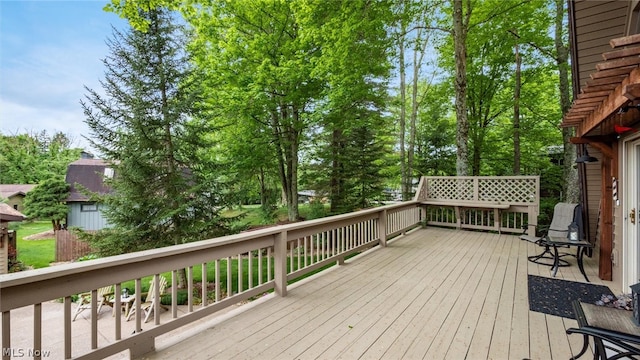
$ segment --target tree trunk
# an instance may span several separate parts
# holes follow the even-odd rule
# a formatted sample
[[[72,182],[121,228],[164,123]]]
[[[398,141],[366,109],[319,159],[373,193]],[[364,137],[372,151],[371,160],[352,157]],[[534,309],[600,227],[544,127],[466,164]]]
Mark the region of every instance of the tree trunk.
[[[413,65],[413,73],[411,101],[410,127],[409,130],[409,145],[407,157],[407,194],[406,199],[403,193],[403,200],[409,200],[413,189],[413,177],[414,175],[413,166],[416,138],[416,126],[418,109],[419,105],[418,94],[419,69],[421,68],[424,51],[421,51],[418,41],[417,40],[414,48]],[[420,39],[421,36],[419,31],[417,38]],[[418,54],[420,51],[420,56],[418,59]]]
[[[399,138],[400,152],[401,182],[401,191],[403,200],[407,200],[409,190],[407,185],[409,181],[408,179],[407,162],[405,148],[406,120],[406,75],[404,49],[404,34],[399,41],[399,58],[400,92]],[[401,19],[401,32],[403,35],[407,29]]]
[[[177,270],[177,277],[178,289],[186,289],[187,287],[187,279],[186,270],[185,268],[181,268]]]
[[[342,172],[343,168],[341,160],[343,148],[342,129],[335,129],[332,134],[331,153],[332,151],[332,165],[330,183],[330,192],[331,190],[330,199],[331,199],[330,206],[330,212],[335,213],[341,209],[344,203],[343,184]]]
[[[298,164],[299,132],[297,128],[300,121],[299,116],[299,110],[294,104],[292,107],[292,121],[288,133],[289,138],[288,141],[288,175],[290,187],[288,193],[289,196],[288,201],[288,221],[295,221],[299,220],[298,197],[298,182],[297,180]]]
[[[297,180],[299,135],[296,126],[299,121],[299,114],[296,106],[292,107],[291,115],[287,110],[289,106],[287,104],[279,103],[280,112],[273,108],[271,112],[271,121],[272,133],[278,161],[278,168],[285,202],[287,205],[289,221],[295,221],[299,219],[298,205]]]
[[[453,0],[453,19],[454,25],[453,29],[455,65],[456,69],[455,88],[455,98],[457,125],[456,146],[457,146],[456,169],[457,176],[464,176],[468,175],[468,137],[469,127],[467,115],[467,99],[466,88],[467,84],[466,73],[466,46],[467,26],[471,11],[470,0],[466,0],[467,10],[465,15],[463,12],[463,4],[464,0]]]
[[[521,58],[519,52],[519,47],[516,37],[515,54],[515,62],[516,66],[514,92],[514,106],[513,129],[514,152],[513,175],[520,176],[520,164],[521,160],[520,141],[520,108],[519,104],[520,100],[521,82]]]
[[[560,102],[562,114],[566,113],[570,107],[571,99],[569,81],[568,47],[564,44],[562,39],[564,12],[564,0],[555,0],[556,7],[555,30],[555,46],[557,54],[557,63],[559,71],[559,82]],[[562,128],[564,151],[563,177],[565,181],[565,201],[575,203],[580,202],[580,189],[577,168],[573,167],[576,157],[576,146],[570,143],[570,139],[574,134],[573,128]]]

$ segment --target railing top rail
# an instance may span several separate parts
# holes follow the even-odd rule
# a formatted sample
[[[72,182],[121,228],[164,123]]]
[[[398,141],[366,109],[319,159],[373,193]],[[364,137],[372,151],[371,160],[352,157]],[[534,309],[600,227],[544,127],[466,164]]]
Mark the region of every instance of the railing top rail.
[[[418,201],[408,201],[399,203],[387,205],[355,212],[311,220],[259,229],[226,236],[156,249],[142,251],[86,261],[59,265],[50,267],[0,275],[0,291],[4,288],[41,281],[75,275],[85,272],[117,267],[145,261],[157,261],[161,259],[207,250],[212,248],[244,242],[248,240],[263,239],[287,231],[297,230],[337,222],[342,222],[368,216],[372,214],[414,206]]]
[[[525,176],[423,176],[423,178],[428,179],[537,179],[540,177],[537,175],[527,175]]]

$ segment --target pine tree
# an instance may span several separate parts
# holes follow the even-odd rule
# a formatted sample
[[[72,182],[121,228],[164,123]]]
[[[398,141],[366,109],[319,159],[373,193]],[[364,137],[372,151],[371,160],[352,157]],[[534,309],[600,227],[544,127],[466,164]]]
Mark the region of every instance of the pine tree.
[[[230,220],[221,216],[219,212],[225,206],[224,185],[219,182],[219,169],[208,152],[212,145],[207,142],[207,134],[214,130],[203,117],[206,112],[201,97],[201,78],[190,64],[186,51],[186,37],[182,28],[176,25],[172,17],[176,15],[161,8],[140,13],[150,23],[145,32],[132,29],[125,33],[114,30],[112,39],[107,41],[111,53],[103,62],[106,69],[102,86],[106,96],[87,88],[86,101],[81,101],[92,135],[91,142],[112,164],[116,175],[106,181],[113,191],[103,199],[108,208],[104,213],[112,227],[93,236],[88,239],[101,255],[110,255],[195,241],[230,233]]]
[[[62,223],[66,218],[68,210],[65,201],[69,194],[69,186],[61,176],[53,176],[41,182],[27,194],[24,201],[25,215],[33,219],[50,219],[52,223],[52,227],[54,231],[62,229]]]

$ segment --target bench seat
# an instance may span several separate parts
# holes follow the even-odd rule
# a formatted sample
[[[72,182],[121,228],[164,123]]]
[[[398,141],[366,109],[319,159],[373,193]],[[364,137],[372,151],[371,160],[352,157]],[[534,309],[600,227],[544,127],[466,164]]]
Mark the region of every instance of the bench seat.
[[[473,208],[499,209],[508,209],[511,205],[507,203],[494,202],[478,201],[466,201],[454,200],[450,201],[438,200],[426,200],[420,202],[425,205],[438,206],[466,207]]]

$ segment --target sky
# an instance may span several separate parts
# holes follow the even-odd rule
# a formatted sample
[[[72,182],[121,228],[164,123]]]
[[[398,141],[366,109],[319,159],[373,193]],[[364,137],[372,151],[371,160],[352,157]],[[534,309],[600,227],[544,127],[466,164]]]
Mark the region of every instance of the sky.
[[[67,134],[73,141],[72,146],[95,152],[82,136],[90,136],[79,101],[87,94],[84,85],[103,94],[99,81],[104,78],[104,67],[101,61],[110,53],[105,42],[112,35],[112,26],[121,29],[127,28],[127,22],[116,15],[102,10],[108,0],[91,0],[63,1],[41,0],[37,1],[23,0],[14,1],[0,0],[0,134],[9,135],[46,131],[50,136],[59,131]]]

